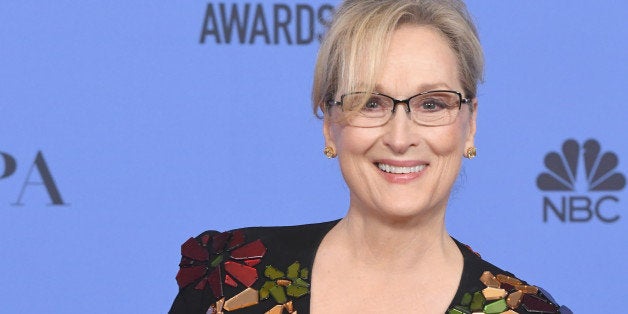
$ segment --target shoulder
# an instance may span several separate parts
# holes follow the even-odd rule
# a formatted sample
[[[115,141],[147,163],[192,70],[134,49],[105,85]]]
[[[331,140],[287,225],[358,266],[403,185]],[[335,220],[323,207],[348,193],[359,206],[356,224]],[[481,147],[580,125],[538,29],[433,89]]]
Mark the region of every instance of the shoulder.
[[[480,313],[505,313],[512,314],[517,313],[521,314],[530,313],[554,313],[569,314],[573,313],[567,308],[560,305],[544,290],[516,277],[513,273],[502,269],[482,259],[480,255],[472,250],[469,246],[455,240],[464,258],[464,269],[458,290],[447,314],[458,314],[484,311]]]
[[[295,303],[309,292],[307,280],[316,249],[324,236],[338,221],[294,226],[268,227],[250,227],[221,232],[211,230],[203,232],[199,236],[190,238],[181,245],[182,257],[176,279],[180,290],[169,313],[205,313],[220,312],[223,308],[229,310],[241,310],[237,313],[255,313],[264,312],[277,305],[283,305],[295,298]],[[278,282],[285,286],[277,286]]]

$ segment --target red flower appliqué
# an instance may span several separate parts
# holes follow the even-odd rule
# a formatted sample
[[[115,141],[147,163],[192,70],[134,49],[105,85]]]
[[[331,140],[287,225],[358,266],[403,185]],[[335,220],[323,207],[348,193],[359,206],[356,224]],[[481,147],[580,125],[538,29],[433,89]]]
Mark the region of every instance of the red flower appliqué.
[[[223,282],[236,288],[239,282],[247,287],[251,287],[258,277],[257,270],[253,267],[258,264],[266,252],[266,248],[259,238],[255,241],[245,244],[245,235],[240,229],[232,232],[224,232],[211,236],[207,234],[202,236],[199,240],[192,238],[188,239],[181,247],[182,257],[180,264],[180,269],[176,277],[177,282],[180,288],[186,287],[199,279],[194,288],[198,290],[204,290],[208,284],[215,297],[219,298],[223,296]],[[224,272],[224,281],[222,275]]]

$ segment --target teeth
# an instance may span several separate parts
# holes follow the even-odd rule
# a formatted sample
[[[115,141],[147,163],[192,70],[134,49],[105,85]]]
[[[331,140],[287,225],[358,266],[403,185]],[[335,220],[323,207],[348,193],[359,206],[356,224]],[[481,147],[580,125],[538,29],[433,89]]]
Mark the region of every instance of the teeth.
[[[426,166],[424,165],[420,165],[412,167],[399,167],[386,164],[379,163],[378,166],[380,169],[388,173],[401,174],[413,173],[422,171]]]

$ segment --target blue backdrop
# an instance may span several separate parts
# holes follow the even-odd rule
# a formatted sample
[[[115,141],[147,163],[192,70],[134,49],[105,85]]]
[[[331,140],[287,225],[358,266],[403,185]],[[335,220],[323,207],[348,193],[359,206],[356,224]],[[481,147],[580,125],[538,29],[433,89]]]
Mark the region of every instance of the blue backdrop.
[[[0,278],[1,313],[165,313],[177,291],[175,279],[182,241],[207,229],[226,229],[250,225],[285,225],[329,220],[342,217],[348,205],[348,193],[335,161],[324,158],[321,122],[311,116],[309,98],[318,34],[323,31],[334,1],[269,1],[259,2],[153,1],[66,1],[7,0],[0,2]],[[547,290],[578,313],[608,313],[624,308],[628,228],[628,194],[624,186],[628,165],[626,86],[628,42],[627,3],[619,1],[473,1],[467,3],[479,26],[487,62],[485,83],[479,89],[478,158],[466,162],[448,208],[448,230],[490,261]],[[242,18],[249,5],[248,26],[228,32],[220,15],[221,4],[228,14],[235,7]],[[536,184],[543,172],[570,188],[558,191]],[[593,192],[585,179],[597,176],[610,187]],[[563,143],[572,138],[581,150],[562,152]],[[560,170],[571,160],[579,161],[573,170]],[[594,141],[600,145],[599,155],[589,148]]]

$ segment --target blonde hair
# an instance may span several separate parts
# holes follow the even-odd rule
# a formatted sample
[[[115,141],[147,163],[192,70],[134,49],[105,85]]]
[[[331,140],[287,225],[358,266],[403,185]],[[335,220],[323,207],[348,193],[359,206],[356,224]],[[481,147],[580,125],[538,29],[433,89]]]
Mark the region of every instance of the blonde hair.
[[[319,112],[326,113],[326,102],[334,98],[339,91],[350,91],[355,90],[372,91],[392,34],[400,26],[409,24],[431,27],[441,32],[448,41],[458,60],[459,77],[463,88],[464,97],[472,99],[476,96],[478,83],[482,80],[483,67],[484,63],[482,50],[475,27],[464,3],[459,0],[345,0],[336,11],[333,21],[319,49],[314,75],[312,98],[313,113],[320,118]]]

